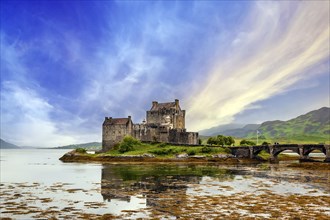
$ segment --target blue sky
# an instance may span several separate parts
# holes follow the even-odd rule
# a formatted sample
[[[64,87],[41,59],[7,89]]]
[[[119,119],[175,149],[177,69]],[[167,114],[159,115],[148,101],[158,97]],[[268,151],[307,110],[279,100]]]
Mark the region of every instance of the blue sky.
[[[164,102],[180,99],[181,107],[187,110],[186,122],[188,130],[194,131],[229,123],[258,123],[268,120],[286,120],[315,109],[330,105],[329,88],[329,1],[323,1],[155,1],[1,1],[1,138],[18,145],[42,146],[47,147],[92,141],[101,141],[101,125],[105,116],[124,117],[131,114],[135,123],[142,121],[153,100]]]

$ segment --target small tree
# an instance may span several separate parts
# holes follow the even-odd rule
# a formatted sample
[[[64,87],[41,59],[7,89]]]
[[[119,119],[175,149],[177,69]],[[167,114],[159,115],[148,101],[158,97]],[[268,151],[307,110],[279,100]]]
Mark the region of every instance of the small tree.
[[[225,144],[230,146],[236,143],[235,142],[235,141],[233,137],[229,136],[227,138],[226,136],[225,143]]]
[[[117,150],[121,153],[123,153],[134,150],[134,146],[138,146],[141,145],[141,142],[138,140],[130,136],[126,136],[120,143],[119,146],[119,150]]]
[[[222,135],[218,135],[216,139],[217,141],[217,143],[215,144],[219,145],[224,146],[225,144],[226,137]]]
[[[212,152],[212,148],[210,147],[205,146],[201,149],[201,153],[211,153]]]
[[[215,137],[211,137],[207,140],[207,144],[214,145],[219,145],[223,146],[225,145],[229,145],[229,146],[235,143],[235,140],[232,138],[234,137],[228,136],[219,135]]]
[[[211,137],[207,140],[207,144],[212,145],[216,144],[217,142],[217,141],[215,137]]]

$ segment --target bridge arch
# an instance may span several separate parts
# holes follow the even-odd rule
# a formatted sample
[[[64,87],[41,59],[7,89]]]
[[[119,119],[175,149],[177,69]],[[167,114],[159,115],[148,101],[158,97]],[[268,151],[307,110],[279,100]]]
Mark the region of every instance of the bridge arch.
[[[268,153],[270,153],[269,148],[268,146],[253,146],[252,148],[252,152],[250,152],[254,155],[252,156],[257,156],[260,152],[264,150]]]
[[[327,156],[326,149],[323,147],[306,147],[306,149],[304,149],[303,153],[303,157],[305,158],[309,158],[311,157],[310,154],[311,153],[316,150],[320,151],[322,155],[323,154],[324,155],[320,156],[319,156],[315,158],[312,157],[311,159],[316,160],[324,158],[328,157]]]
[[[283,147],[282,149],[282,147],[279,149],[274,148],[276,149],[274,149],[273,156],[276,157],[281,153],[284,151],[288,150],[298,154],[299,156],[300,154],[298,146],[297,148],[287,148]]]

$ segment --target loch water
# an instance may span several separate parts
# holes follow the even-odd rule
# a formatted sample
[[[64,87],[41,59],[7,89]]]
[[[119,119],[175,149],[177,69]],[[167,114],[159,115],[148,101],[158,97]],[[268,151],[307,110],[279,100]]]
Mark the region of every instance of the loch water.
[[[67,219],[94,219],[105,217],[123,219],[148,218],[165,218],[174,219],[184,216],[188,218],[201,216],[201,218],[236,217],[242,218],[247,217],[273,218],[276,213],[267,211],[259,212],[244,207],[247,198],[256,198],[255,205],[266,202],[261,199],[272,194],[273,198],[298,198],[292,209],[302,216],[315,212],[323,212],[322,216],[330,217],[330,170],[318,170],[308,171],[300,169],[291,169],[286,166],[288,162],[277,164],[270,164],[266,163],[245,165],[197,164],[138,164],[64,163],[58,160],[68,150],[40,149],[1,149],[1,179],[0,217],[9,217],[15,219],[38,219],[42,218]],[[316,203],[311,211],[298,202],[299,198],[306,198],[311,199],[310,203]],[[296,160],[289,163],[297,163]]]

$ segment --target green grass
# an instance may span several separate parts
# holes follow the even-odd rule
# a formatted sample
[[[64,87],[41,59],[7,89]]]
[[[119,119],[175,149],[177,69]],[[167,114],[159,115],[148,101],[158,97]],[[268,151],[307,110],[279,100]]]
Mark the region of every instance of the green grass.
[[[270,158],[270,154],[263,150],[257,155],[260,157],[265,160],[268,160]]]
[[[151,154],[153,154],[158,157],[173,157],[178,154],[181,154],[186,153],[191,156],[193,155],[197,155],[210,156],[214,154],[229,154],[230,152],[229,148],[223,147],[216,147],[194,146],[176,146],[168,144],[159,143],[157,144],[152,144],[142,143],[133,147],[133,150],[122,153],[120,153],[118,149],[113,149],[105,153],[107,155],[112,155],[116,156],[123,155],[142,155],[146,153]]]
[[[257,156],[265,160],[271,159],[270,158],[270,154],[267,152],[263,150],[257,155]],[[284,159],[292,157],[299,157],[298,153],[297,155],[288,155],[280,153],[278,156],[278,159]]]
[[[79,153],[84,153],[82,154],[86,153],[86,149],[82,148],[78,148],[74,150]]]

